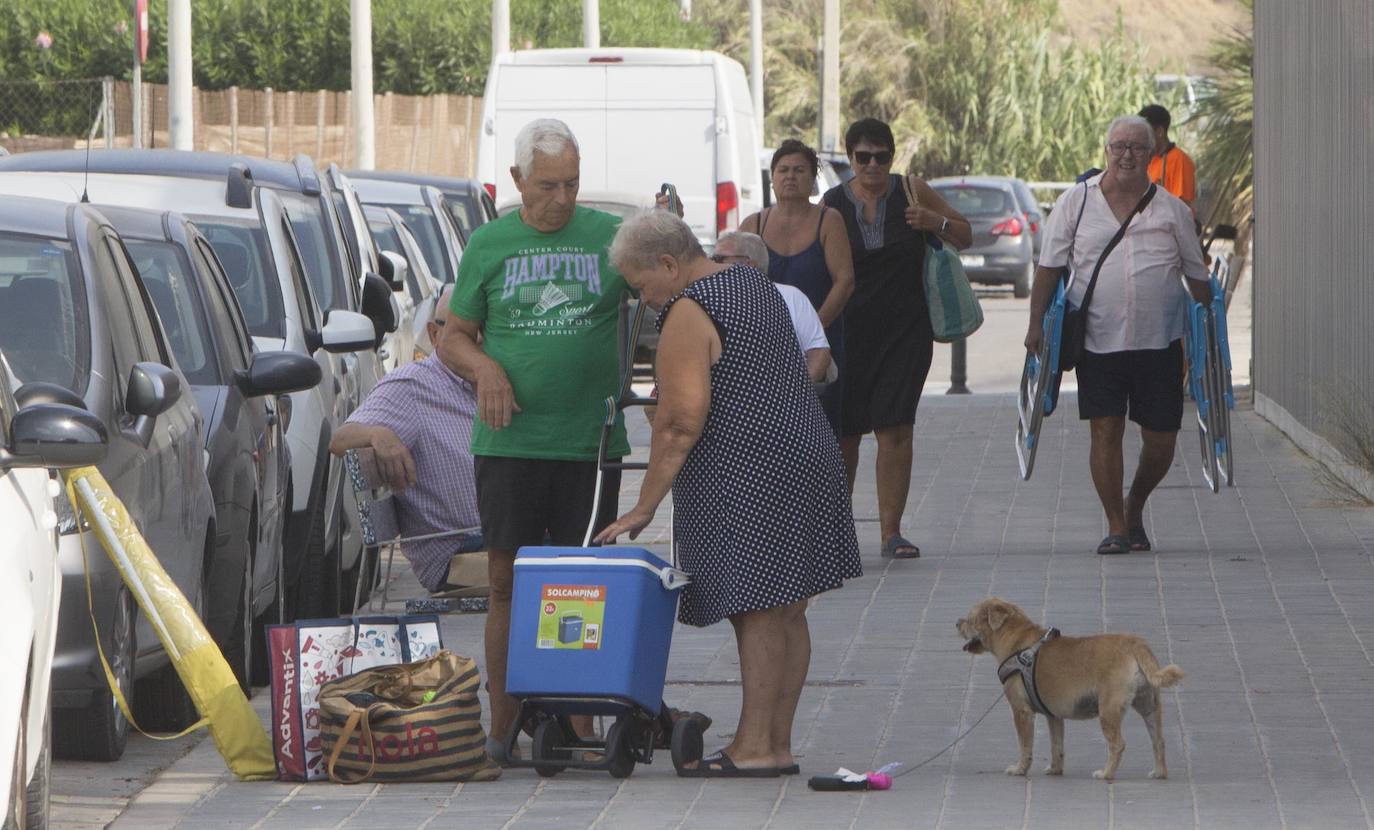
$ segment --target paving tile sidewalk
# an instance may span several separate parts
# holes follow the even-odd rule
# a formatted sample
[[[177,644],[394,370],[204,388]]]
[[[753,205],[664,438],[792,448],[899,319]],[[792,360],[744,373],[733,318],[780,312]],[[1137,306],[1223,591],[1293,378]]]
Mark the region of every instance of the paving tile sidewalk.
[[[1200,481],[1194,432],[1185,429],[1176,463],[1147,515],[1155,553],[1101,558],[1091,552],[1105,532],[1087,471],[1087,429],[1069,416],[1050,419],[1033,481],[1020,483],[1011,444],[1013,408],[1007,396],[927,397],[921,409],[907,527],[924,552],[921,560],[880,560],[870,442],[854,501],[867,575],[815,602],[810,613],[815,659],[796,722],[802,778],[746,782],[678,780],[665,752],[622,782],[601,774],[566,773],[548,781],[522,769],[489,784],[354,786],[235,782],[206,740],[139,795],[112,827],[312,828],[351,827],[848,828],[852,827],[1023,828],[1374,828],[1369,800],[1374,797],[1374,655],[1374,510],[1330,504],[1314,479],[1313,463],[1272,427],[1248,411],[1235,418],[1238,487],[1213,496]],[[1065,776],[1043,776],[1049,737],[1039,721],[1031,777],[1007,777],[1017,744],[1004,703],[948,754],[900,779],[891,792],[819,794],[806,789],[806,775],[926,758],[954,739],[998,699],[993,660],[966,656],[952,624],[974,601],[992,592],[1016,602],[1035,618],[1074,634],[1124,629],[1146,637],[1162,661],[1178,663],[1189,674],[1178,691],[1164,693],[1169,780],[1151,781],[1149,741],[1138,716],[1127,716],[1125,757],[1114,784],[1090,779],[1106,752],[1095,722],[1073,722],[1067,727]],[[739,707],[738,663],[728,625],[676,631],[668,677],[669,702],[716,716],[707,748],[726,744]],[[446,617],[445,642],[456,651],[481,655],[481,616]],[[660,550],[666,540],[666,508],[649,534]],[[638,481],[627,478],[625,505]]]

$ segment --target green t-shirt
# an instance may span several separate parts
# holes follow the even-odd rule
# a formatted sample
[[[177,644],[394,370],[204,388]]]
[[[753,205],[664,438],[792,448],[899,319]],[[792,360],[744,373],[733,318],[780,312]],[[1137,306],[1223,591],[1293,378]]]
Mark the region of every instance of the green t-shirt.
[[[476,455],[565,460],[596,460],[605,410],[604,399],[619,394],[618,307],[626,282],[609,262],[608,250],[621,221],[618,216],[578,206],[571,221],[557,232],[543,233],[525,224],[516,210],[475,230],[464,252],[450,307],[452,314],[483,325],[484,352],[504,368],[520,408],[507,428],[494,431],[478,418],[473,426],[471,451]],[[630,452],[622,418],[618,416],[607,457],[622,457]]]

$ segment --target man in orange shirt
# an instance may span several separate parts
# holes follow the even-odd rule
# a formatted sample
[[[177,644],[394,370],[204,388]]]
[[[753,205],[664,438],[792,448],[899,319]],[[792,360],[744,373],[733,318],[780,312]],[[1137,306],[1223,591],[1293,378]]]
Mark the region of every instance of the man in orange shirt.
[[[1170,112],[1162,105],[1152,104],[1142,108],[1139,113],[1150,125],[1153,131],[1155,151],[1149,163],[1148,171],[1149,179],[1183,201],[1192,209],[1196,197],[1195,170],[1194,162],[1184,151],[1168,140],[1168,132],[1171,122]]]

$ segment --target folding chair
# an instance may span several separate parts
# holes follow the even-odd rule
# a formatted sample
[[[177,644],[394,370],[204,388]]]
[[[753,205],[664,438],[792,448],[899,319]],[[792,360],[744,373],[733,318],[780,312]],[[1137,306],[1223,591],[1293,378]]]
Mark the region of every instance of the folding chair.
[[[364,581],[372,582],[374,589],[379,571],[381,548],[387,548],[386,574],[382,578],[382,610],[386,608],[395,553],[402,543],[460,536],[480,532],[480,527],[463,528],[407,537],[401,536],[395,496],[383,482],[373,451],[369,448],[346,451],[345,463],[359,512],[362,536],[365,547],[352,606],[355,614],[362,604],[362,592]],[[366,611],[373,611],[374,591],[369,591]],[[369,552],[373,558],[372,571],[364,570]],[[371,579],[363,579],[370,573]]]

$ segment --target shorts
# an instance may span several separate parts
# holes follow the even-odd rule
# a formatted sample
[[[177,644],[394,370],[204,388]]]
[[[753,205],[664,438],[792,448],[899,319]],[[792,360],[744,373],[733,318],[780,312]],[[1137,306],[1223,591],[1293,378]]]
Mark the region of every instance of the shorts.
[[[1129,415],[1129,419],[1146,429],[1159,432],[1176,432],[1181,428],[1183,408],[1183,363],[1182,340],[1176,340],[1164,349],[1134,350],[1106,353],[1085,352],[1077,368],[1079,416],[1084,420],[1102,417],[1119,417]]]
[[[484,539],[489,549],[515,550],[523,546],[544,544],[548,541],[557,546],[578,546],[582,544],[591,514],[597,471],[597,462],[536,459],[478,455],[473,458],[479,511]],[[619,515],[620,470],[606,470],[602,482],[602,497],[596,524],[597,531],[612,523]]]

